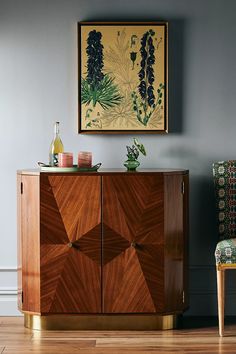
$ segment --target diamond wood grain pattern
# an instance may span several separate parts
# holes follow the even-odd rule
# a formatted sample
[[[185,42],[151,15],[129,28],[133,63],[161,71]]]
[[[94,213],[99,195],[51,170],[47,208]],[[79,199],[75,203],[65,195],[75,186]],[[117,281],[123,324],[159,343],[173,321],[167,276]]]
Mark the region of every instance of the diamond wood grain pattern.
[[[96,176],[65,176],[49,175],[40,175],[41,192],[40,200],[41,224],[41,236],[40,240],[41,246],[41,309],[42,313],[97,313],[101,312],[101,208],[101,177]]]
[[[103,226],[103,250],[105,250],[105,252],[103,252],[103,266],[119,255],[123,252],[129,247],[130,247],[130,242],[115,231],[111,228],[105,224]]]
[[[103,176],[103,309],[105,313],[150,313],[163,311],[164,305],[164,229],[163,174],[158,175],[129,175]]]

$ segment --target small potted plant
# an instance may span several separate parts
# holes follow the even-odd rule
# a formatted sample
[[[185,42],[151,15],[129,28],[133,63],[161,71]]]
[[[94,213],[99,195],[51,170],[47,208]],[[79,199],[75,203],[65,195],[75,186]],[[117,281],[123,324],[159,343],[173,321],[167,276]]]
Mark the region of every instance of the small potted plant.
[[[127,155],[128,159],[124,162],[124,166],[126,167],[128,171],[135,171],[136,169],[140,164],[140,163],[138,160],[139,155],[140,151],[145,157],[146,155],[146,151],[144,145],[138,142],[137,138],[135,138],[133,139],[134,143],[132,146],[126,146],[127,150]]]

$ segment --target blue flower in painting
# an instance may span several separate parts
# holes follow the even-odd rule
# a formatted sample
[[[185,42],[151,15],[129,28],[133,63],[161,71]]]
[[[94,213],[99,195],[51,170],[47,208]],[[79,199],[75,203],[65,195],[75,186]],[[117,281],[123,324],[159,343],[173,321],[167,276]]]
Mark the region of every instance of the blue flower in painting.
[[[103,79],[104,75],[102,71],[104,65],[103,60],[103,46],[101,42],[102,35],[101,32],[97,32],[96,30],[92,30],[94,31],[90,31],[87,40],[87,46],[86,51],[88,59],[87,60],[87,82],[91,85],[92,89],[95,89]]]

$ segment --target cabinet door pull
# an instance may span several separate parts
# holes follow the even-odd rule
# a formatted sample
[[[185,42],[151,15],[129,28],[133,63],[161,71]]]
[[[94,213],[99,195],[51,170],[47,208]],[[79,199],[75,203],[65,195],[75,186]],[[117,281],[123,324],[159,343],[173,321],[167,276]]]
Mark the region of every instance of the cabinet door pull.
[[[181,187],[181,191],[183,195],[185,192],[185,184],[183,180],[182,182]]]
[[[66,245],[70,248],[74,248],[78,250],[79,250],[79,245],[71,242],[70,242]]]
[[[131,247],[137,249],[137,248],[141,248],[139,244],[134,241],[132,241],[130,245]]]

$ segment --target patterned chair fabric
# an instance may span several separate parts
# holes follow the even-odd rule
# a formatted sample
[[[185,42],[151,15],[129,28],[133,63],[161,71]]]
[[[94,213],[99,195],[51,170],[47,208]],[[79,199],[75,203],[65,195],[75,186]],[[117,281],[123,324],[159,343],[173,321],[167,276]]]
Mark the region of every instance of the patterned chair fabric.
[[[217,244],[215,255],[217,264],[222,263],[236,263],[236,160],[230,160],[226,161],[218,162],[213,164],[213,174],[215,187],[216,205],[219,236],[221,241]]]
[[[229,239],[221,241],[217,244],[215,252],[216,263],[219,264],[225,263],[230,264],[236,264],[236,238],[234,239]]]

